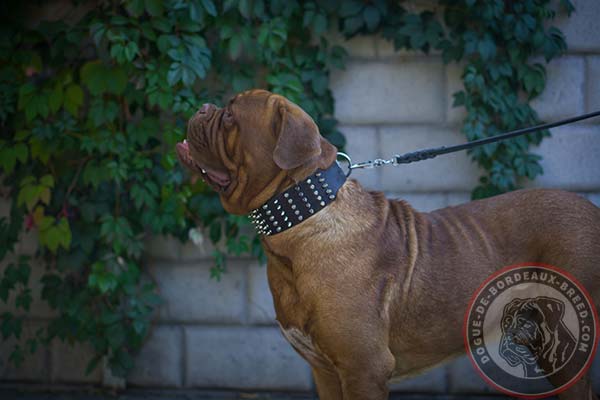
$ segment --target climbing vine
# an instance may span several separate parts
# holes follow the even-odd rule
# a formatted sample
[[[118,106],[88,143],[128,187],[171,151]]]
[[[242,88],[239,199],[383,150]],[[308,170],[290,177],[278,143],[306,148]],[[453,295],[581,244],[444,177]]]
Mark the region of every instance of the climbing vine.
[[[100,2],[95,9],[86,2],[76,2],[66,10],[40,5],[47,12],[35,12],[27,2],[3,4],[0,40],[0,169],[4,196],[11,200],[9,215],[0,217],[0,258],[5,266],[0,276],[0,300],[13,307],[0,315],[0,329],[3,339],[19,338],[10,358],[15,363],[54,338],[65,341],[90,343],[96,354],[87,367],[91,372],[105,356],[114,375],[125,376],[148,331],[153,311],[160,301],[154,284],[144,276],[141,257],[147,235],[172,235],[184,241],[206,235],[216,246],[212,276],[218,278],[225,269],[225,255],[261,254],[258,239],[245,234],[246,218],[226,215],[214,193],[201,182],[189,182],[175,159],[174,144],[184,138],[186,122],[200,104],[210,101],[221,105],[230,94],[254,87],[266,87],[293,100],[315,118],[323,134],[338,147],[344,147],[344,137],[337,131],[329,79],[332,69],[343,68],[347,55],[343,48],[330,44],[329,31],[338,30],[348,38],[363,34],[381,35],[397,48],[440,52],[445,62],[462,61],[464,89],[454,95],[454,104],[468,110],[462,131],[471,140],[536,122],[538,118],[528,102],[543,91],[546,79],[543,63],[533,61],[543,56],[547,61],[561,54],[566,47],[562,33],[546,24],[556,13],[549,0],[496,1],[440,0],[438,12],[417,12],[403,2],[380,0],[297,1],[293,0],[194,0],[129,0]],[[486,171],[473,197],[482,197],[516,188],[522,178],[533,178],[540,173],[539,158],[528,151],[548,133],[540,133],[471,151],[471,156]],[[32,302],[32,262],[43,264],[41,297],[56,313],[49,323],[25,340],[22,336],[24,322]],[[15,247],[25,231],[35,231],[40,245],[34,256],[19,255]],[[60,18],[41,20],[37,16],[55,13]],[[563,0],[560,4],[571,13],[571,2]]]

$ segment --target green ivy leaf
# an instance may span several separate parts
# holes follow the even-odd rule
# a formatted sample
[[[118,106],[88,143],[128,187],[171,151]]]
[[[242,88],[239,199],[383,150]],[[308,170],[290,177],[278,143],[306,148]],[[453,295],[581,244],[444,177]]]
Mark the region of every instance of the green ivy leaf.
[[[214,2],[211,0],[202,0],[202,4],[207,13],[212,16],[215,17],[217,16],[217,11]]]
[[[83,104],[83,100],[84,96],[80,86],[75,84],[71,84],[66,88],[64,100],[64,108],[74,116],[78,116],[78,111],[82,104]]]
[[[145,4],[145,8],[149,15],[155,17],[159,16],[163,14],[163,2],[160,0],[144,0]]]
[[[381,20],[381,15],[379,11],[376,7],[368,5],[364,8],[363,13],[363,17],[366,24],[368,31],[373,32],[378,27]]]

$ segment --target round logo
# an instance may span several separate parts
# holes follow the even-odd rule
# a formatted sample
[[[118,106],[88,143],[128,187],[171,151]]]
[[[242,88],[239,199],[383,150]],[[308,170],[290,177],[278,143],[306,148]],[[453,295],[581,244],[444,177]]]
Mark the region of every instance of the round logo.
[[[464,320],[464,336],[466,350],[473,364],[483,378],[495,388],[509,395],[526,398],[539,398],[553,395],[565,390],[582,376],[590,366],[596,350],[599,326],[596,312],[591,298],[583,286],[569,274],[553,266],[537,264],[528,264],[507,267],[495,273],[482,284],[472,298]]]

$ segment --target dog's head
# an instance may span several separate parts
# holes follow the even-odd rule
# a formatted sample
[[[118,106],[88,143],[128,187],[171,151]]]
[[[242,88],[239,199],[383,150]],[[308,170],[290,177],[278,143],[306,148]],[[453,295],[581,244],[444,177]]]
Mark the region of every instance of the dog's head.
[[[200,175],[209,185],[219,192],[222,204],[227,211],[234,214],[246,214],[295,182],[302,180],[318,168],[325,169],[335,161],[337,149],[321,136],[315,123],[310,116],[295,104],[283,97],[264,90],[252,90],[236,95],[223,109],[211,104],[204,104],[189,121],[186,141],[177,144],[176,149],[179,160],[193,173]]]
[[[565,311],[565,306],[560,300],[543,296],[534,298],[520,299],[514,299],[504,307],[501,323],[502,335],[500,346],[500,355],[512,366],[523,364],[533,365],[538,364],[548,365],[554,363],[556,354],[555,349],[558,341],[565,339],[561,336],[565,330],[559,330]]]

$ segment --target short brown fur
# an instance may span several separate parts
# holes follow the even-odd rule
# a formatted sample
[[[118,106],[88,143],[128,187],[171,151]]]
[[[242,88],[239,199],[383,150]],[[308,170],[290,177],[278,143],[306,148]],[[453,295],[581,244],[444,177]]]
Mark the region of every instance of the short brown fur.
[[[463,353],[462,322],[470,298],[482,282],[495,271],[507,265],[529,262],[549,263],[565,269],[583,283],[592,296],[596,307],[600,308],[600,210],[588,201],[574,194],[556,190],[522,190],[428,213],[416,212],[406,201],[386,199],[382,193],[366,191],[357,181],[349,180],[342,187],[335,202],[302,223],[282,233],[261,238],[268,260],[267,272],[278,321],[286,337],[311,365],[321,399],[365,400],[388,398],[388,380],[415,375]],[[215,111],[212,117],[191,120],[188,134],[193,158],[201,165],[221,169],[231,175],[232,183],[221,195],[222,204],[230,213],[245,214],[316,170],[329,166],[335,158],[335,148],[320,136],[312,119],[298,107],[284,98],[256,89],[236,96],[226,108]],[[585,377],[558,397],[573,400],[593,399],[589,378]],[[198,134],[204,134],[209,150],[194,149]],[[214,122],[225,112],[235,121],[230,127]]]

